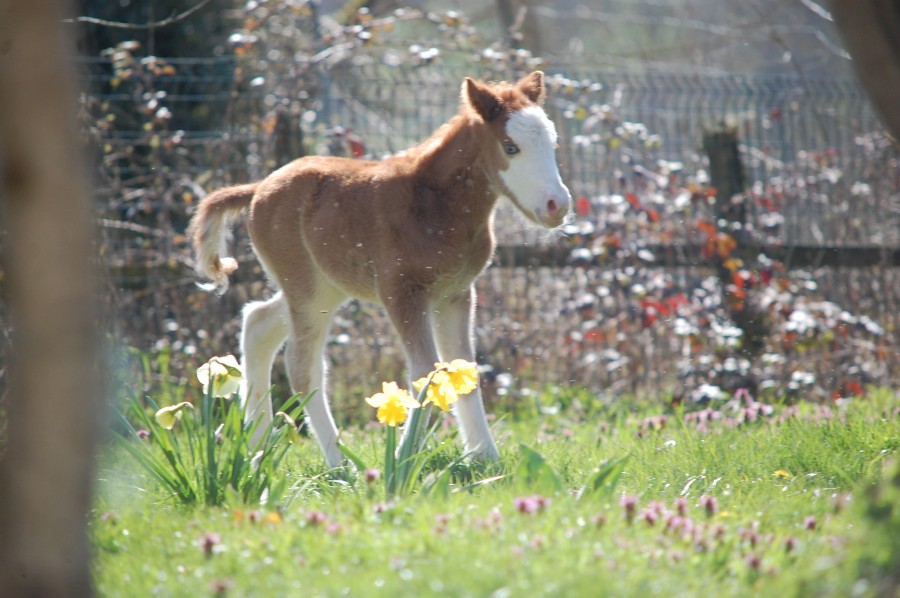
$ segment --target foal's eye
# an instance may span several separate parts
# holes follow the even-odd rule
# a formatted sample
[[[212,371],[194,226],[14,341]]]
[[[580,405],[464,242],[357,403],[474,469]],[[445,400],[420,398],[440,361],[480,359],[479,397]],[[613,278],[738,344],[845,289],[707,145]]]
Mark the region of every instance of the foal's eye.
[[[505,153],[510,156],[518,154],[520,150],[516,144],[511,141],[505,141],[503,145]]]

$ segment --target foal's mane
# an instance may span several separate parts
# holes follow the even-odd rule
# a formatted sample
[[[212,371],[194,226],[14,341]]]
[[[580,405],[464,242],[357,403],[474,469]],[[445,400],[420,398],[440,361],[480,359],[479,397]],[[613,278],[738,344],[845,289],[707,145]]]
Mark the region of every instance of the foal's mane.
[[[461,103],[458,114],[436,130],[430,137],[403,153],[403,156],[417,172],[439,184],[444,183],[461,169],[471,166],[485,141],[484,130],[478,127],[499,127],[501,131],[510,113],[534,103],[516,86],[504,81],[477,85],[483,90],[489,90],[496,100],[496,108],[484,116],[480,111],[481,107],[473,104],[466,92],[466,88],[464,83]]]

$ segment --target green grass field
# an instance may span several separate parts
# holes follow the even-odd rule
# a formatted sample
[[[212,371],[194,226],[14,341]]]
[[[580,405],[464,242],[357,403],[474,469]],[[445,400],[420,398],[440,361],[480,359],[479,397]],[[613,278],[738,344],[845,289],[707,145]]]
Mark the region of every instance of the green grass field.
[[[280,505],[246,505],[233,496],[221,507],[181,507],[118,445],[110,444],[101,455],[97,504],[91,520],[96,586],[102,596],[558,596],[897,596],[900,544],[900,400],[894,391],[880,390],[841,406],[779,406],[771,413],[725,408],[686,415],[638,403],[594,408],[547,393],[540,398],[545,405],[564,405],[502,418],[494,426],[503,457],[496,467],[455,464],[450,489],[386,501],[380,480],[368,484],[361,474],[329,475],[313,439],[291,445],[280,467],[291,485]],[[346,429],[342,440],[369,464],[376,465],[383,450],[381,429]],[[450,446],[432,458],[433,469],[452,462],[460,450],[449,425],[438,433]],[[601,481],[594,472],[605,463],[609,477]]]

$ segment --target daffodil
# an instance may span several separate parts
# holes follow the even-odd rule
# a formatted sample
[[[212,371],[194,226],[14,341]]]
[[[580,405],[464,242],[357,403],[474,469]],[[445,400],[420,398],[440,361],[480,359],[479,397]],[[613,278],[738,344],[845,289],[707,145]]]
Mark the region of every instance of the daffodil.
[[[388,426],[393,427],[403,423],[407,416],[407,409],[420,407],[419,403],[404,389],[400,389],[395,382],[383,382],[383,391],[365,399],[368,404],[378,410],[376,414],[378,421]]]
[[[443,370],[447,372],[450,382],[458,394],[464,395],[470,393],[477,388],[478,382],[477,364],[461,359],[455,359],[448,363],[439,363],[435,364],[435,370]]]
[[[451,405],[460,399],[458,394],[451,381],[449,374],[444,370],[438,370],[430,375],[419,379],[413,382],[413,386],[419,393],[427,383],[428,386],[423,404],[434,404],[444,411],[449,411]]]
[[[197,378],[203,386],[203,392],[214,397],[230,398],[233,394],[239,390],[242,374],[241,367],[234,355],[227,355],[223,357],[214,357],[197,369]],[[210,394],[210,384],[213,386]]]
[[[162,426],[167,429],[172,429],[178,419],[182,418],[182,413],[185,408],[193,408],[192,404],[188,402],[182,402],[177,404],[165,407],[158,410],[155,415],[156,421]]]
[[[422,404],[433,403],[444,411],[449,411],[451,405],[459,400],[459,395],[471,393],[477,386],[477,367],[475,363],[459,359],[446,363],[435,363],[435,370],[430,376],[431,381],[426,392],[426,397]],[[429,380],[429,375],[413,382],[413,386],[419,393]]]

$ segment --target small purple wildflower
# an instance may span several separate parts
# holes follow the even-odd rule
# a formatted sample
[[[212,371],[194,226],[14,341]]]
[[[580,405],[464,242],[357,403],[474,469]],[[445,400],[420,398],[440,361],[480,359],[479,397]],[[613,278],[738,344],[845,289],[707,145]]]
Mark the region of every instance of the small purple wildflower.
[[[785,551],[789,553],[795,551],[798,544],[798,540],[792,536],[785,539],[784,544]]]
[[[746,558],[746,563],[748,567],[755,571],[759,571],[761,567],[762,563],[761,558],[755,553],[749,553]]]
[[[738,388],[734,394],[734,399],[739,401],[743,400],[747,405],[751,405],[755,403],[755,402],[752,396],[746,388]]]
[[[620,500],[620,504],[623,508],[626,519],[630,524],[633,520],[636,513],[637,497],[628,495],[623,495]]]
[[[670,531],[677,532],[683,526],[684,522],[683,518],[681,516],[673,514],[669,514],[666,519],[664,531],[668,532]]]
[[[518,497],[514,499],[514,506],[520,513],[531,514],[537,512],[538,506],[532,497]]]
[[[817,527],[817,521],[814,515],[810,515],[804,519],[803,524],[804,529],[811,531],[815,531]]]
[[[319,526],[324,524],[328,522],[328,517],[324,512],[313,510],[306,512],[306,519],[308,524],[312,526]]]
[[[747,528],[740,528],[738,532],[741,539],[748,542],[751,547],[756,547],[760,540],[759,533],[755,530],[756,524],[754,523],[753,527]]]
[[[366,484],[371,485],[378,481],[380,477],[380,471],[375,468],[370,468],[365,470],[364,477]]]
[[[549,506],[551,502],[549,498],[538,495],[530,495],[532,496],[518,497],[514,499],[514,506],[519,512],[527,514],[533,514],[544,510]]]
[[[199,543],[202,551],[207,558],[209,558],[213,555],[217,548],[221,543],[220,534],[208,532],[201,538]]]
[[[712,517],[718,510],[718,505],[716,497],[711,495],[707,495],[700,498],[700,503],[705,510],[707,517]]]

